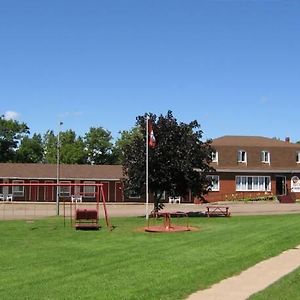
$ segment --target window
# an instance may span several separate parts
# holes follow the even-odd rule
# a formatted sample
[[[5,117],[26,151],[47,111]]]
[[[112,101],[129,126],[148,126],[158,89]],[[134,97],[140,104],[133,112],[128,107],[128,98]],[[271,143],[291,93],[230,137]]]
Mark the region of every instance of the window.
[[[236,176],[236,191],[271,191],[271,183],[270,176]]]
[[[206,177],[212,181],[212,184],[209,189],[211,191],[219,191],[219,176],[217,175],[209,175]]]
[[[238,153],[238,162],[245,163],[247,163],[247,152],[243,150],[239,150]]]
[[[129,196],[128,194],[129,199],[140,199],[141,197],[139,193],[138,195],[138,193],[133,191],[129,191]]]
[[[71,186],[67,186],[69,185],[65,186],[60,186],[59,189],[59,193],[61,197],[69,197],[71,194]],[[62,181],[59,183],[64,184],[69,184],[72,182],[68,181]]]
[[[20,197],[24,196],[24,185],[19,185],[21,186],[13,186],[12,188],[12,192],[14,196],[22,196]],[[15,184],[24,184],[24,180],[13,180],[12,183]]]
[[[83,192],[84,197],[95,198],[95,186],[93,185],[89,186],[89,185],[85,186],[84,185]],[[95,184],[95,182],[93,181],[84,181],[84,184]]]
[[[217,163],[218,163],[218,152],[217,151],[213,151],[212,154],[212,162]]]
[[[300,163],[300,152],[299,150],[296,154],[296,162],[299,163]]]
[[[261,154],[261,162],[270,164],[270,152],[266,151],[262,151]]]

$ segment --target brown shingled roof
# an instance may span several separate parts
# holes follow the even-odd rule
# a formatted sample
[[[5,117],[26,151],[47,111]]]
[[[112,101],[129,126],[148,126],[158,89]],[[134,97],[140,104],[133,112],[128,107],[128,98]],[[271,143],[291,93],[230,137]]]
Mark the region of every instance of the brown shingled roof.
[[[122,165],[70,165],[60,164],[60,179],[69,179],[108,180],[118,180],[123,177],[122,174]],[[10,163],[0,163],[0,178],[20,178],[49,179],[56,179],[56,164],[32,164]]]
[[[212,145],[215,146],[237,146],[244,147],[242,146],[249,147],[253,146],[258,147],[291,147],[300,148],[300,145],[298,144],[293,143],[280,140],[276,139],[263,137],[259,136],[231,136],[227,135],[229,136],[224,136],[214,139],[213,140]]]

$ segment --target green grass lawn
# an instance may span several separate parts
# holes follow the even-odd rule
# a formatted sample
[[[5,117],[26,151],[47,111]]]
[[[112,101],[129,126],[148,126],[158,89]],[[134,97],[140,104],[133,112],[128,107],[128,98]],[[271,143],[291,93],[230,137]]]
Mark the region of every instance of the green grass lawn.
[[[156,299],[183,299],[192,292],[206,288],[222,279],[236,274],[260,261],[300,244],[300,215],[282,215],[280,216],[255,216],[223,218],[190,218],[191,225],[199,227],[200,231],[168,234],[158,234],[139,232],[136,229],[145,225],[145,221],[140,218],[117,218],[110,220],[116,227],[111,233],[104,227],[99,231],[77,231],[68,226],[64,228],[62,219],[53,218],[26,223],[25,221],[0,221],[0,299]]]

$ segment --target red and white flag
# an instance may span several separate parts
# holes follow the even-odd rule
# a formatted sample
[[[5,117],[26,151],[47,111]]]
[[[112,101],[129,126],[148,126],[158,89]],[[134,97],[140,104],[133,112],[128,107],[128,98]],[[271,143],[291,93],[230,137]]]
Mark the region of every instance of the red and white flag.
[[[148,144],[150,148],[154,148],[156,145],[156,141],[155,136],[153,130],[153,128],[151,120],[148,120]]]

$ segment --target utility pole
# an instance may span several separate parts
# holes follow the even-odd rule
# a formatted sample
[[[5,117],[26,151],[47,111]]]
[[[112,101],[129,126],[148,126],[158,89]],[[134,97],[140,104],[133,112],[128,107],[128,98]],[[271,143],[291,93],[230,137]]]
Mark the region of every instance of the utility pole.
[[[57,179],[56,196],[56,208],[57,214],[59,217],[60,210],[59,205],[60,205],[59,201],[60,193],[60,187],[58,186],[60,179],[60,145],[60,137],[61,125],[63,125],[63,122],[59,122],[57,138],[57,162],[56,171]]]

